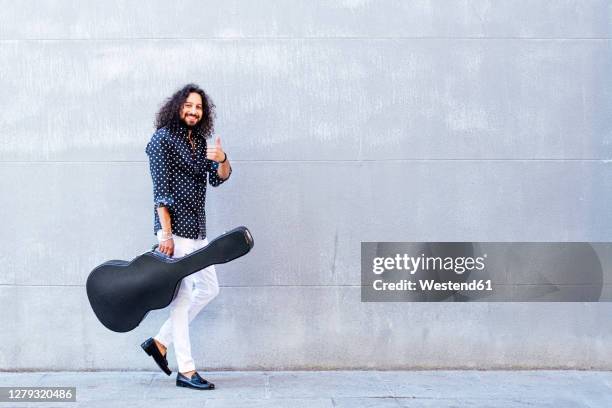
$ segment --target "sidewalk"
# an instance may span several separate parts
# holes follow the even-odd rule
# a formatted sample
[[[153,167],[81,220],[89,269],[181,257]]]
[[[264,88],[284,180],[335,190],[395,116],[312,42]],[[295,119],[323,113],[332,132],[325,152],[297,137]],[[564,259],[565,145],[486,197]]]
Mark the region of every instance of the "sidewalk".
[[[0,386],[76,386],[77,402],[52,403],[0,403],[0,407],[144,407],[204,407],[208,408],[231,407],[284,407],[297,408],[420,407],[431,408],[468,407],[472,408],[497,407],[548,407],[552,408],[577,407],[612,407],[612,372],[579,371],[311,371],[289,372],[279,371],[263,372],[257,371],[237,372],[231,371],[201,372],[203,376],[216,384],[217,389],[213,391],[198,391],[175,387],[175,373],[170,378],[159,372],[26,372],[16,373],[0,372]]]

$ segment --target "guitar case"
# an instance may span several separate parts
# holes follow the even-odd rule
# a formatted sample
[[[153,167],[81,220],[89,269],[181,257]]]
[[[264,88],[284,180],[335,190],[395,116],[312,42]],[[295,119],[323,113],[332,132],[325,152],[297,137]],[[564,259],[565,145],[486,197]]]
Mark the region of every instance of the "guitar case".
[[[94,268],[89,275],[86,284],[87,295],[91,306],[96,316],[105,327],[116,332],[127,332],[135,329],[151,310],[164,308],[172,302],[183,278],[211,265],[227,263],[248,253],[255,243],[248,229],[242,225],[210,241],[208,245],[181,258],[171,258],[155,250],[144,253],[131,261],[115,260],[108,261]]]

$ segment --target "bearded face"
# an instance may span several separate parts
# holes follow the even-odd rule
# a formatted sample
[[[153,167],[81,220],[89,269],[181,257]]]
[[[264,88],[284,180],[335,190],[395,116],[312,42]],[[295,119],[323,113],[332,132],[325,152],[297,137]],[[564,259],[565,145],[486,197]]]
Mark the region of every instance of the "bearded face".
[[[195,126],[202,119],[203,111],[203,102],[201,96],[197,92],[193,92],[189,94],[189,95],[185,102],[184,102],[180,112],[180,118],[187,126],[191,128]]]

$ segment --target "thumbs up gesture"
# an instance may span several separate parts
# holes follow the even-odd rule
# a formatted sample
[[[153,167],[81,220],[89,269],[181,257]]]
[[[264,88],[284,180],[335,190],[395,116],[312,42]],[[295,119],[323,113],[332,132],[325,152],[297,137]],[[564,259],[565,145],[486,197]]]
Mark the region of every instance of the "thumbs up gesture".
[[[208,145],[207,148],[206,155],[207,159],[212,160],[217,162],[221,162],[225,160],[226,155],[221,145],[221,139],[218,135],[213,146]]]

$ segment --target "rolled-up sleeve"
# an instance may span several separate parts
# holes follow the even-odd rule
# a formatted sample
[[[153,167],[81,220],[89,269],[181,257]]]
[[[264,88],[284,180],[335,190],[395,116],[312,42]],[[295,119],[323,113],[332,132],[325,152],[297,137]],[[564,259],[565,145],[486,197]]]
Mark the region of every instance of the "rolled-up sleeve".
[[[169,158],[170,152],[168,142],[162,133],[157,132],[152,137],[146,148],[146,152],[149,158],[150,171],[153,183],[154,202],[156,207],[162,206],[171,207],[174,205],[173,194],[171,187],[171,179],[172,175],[170,172]]]
[[[209,182],[211,186],[216,187],[222,184],[227,180],[228,180],[231,175],[232,171],[231,164],[228,176],[225,180],[218,176],[218,172],[217,171],[219,166],[218,162],[206,159],[206,166],[209,176]]]

